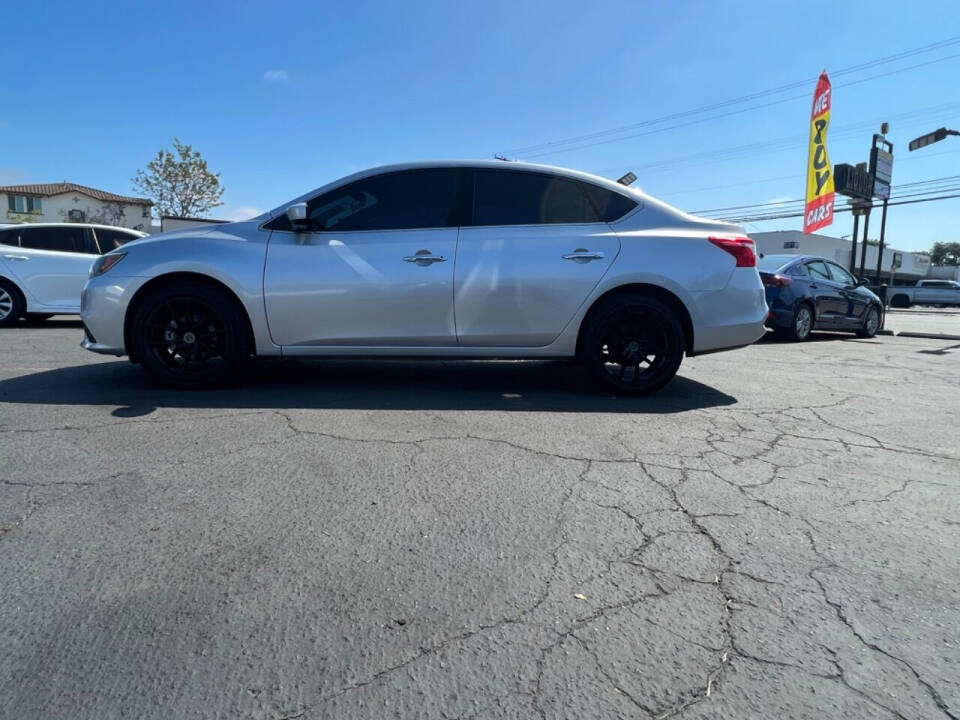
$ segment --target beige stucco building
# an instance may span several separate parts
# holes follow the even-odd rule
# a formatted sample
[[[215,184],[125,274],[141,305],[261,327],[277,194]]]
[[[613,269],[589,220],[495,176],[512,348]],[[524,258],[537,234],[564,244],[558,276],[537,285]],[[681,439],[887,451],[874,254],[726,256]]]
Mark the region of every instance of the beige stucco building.
[[[59,183],[0,186],[0,223],[43,222],[77,222],[96,223],[129,228],[150,232],[152,200],[120,195],[68,182]]]

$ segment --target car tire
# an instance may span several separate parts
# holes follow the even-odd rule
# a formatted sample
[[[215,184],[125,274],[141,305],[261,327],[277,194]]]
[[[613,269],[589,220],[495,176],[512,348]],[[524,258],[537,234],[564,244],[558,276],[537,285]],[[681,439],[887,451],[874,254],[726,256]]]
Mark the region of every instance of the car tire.
[[[871,338],[875,337],[880,326],[881,314],[879,308],[875,305],[868,308],[864,321],[863,327],[857,331],[857,336],[864,338]]]
[[[53,317],[54,313],[25,313],[25,319],[31,322],[42,322],[47,320]]]
[[[222,386],[235,380],[249,358],[251,351],[246,320],[236,300],[223,289],[201,282],[180,281],[161,286],[151,291],[136,308],[131,327],[130,352],[149,373],[166,384],[182,388],[200,388]]]
[[[778,328],[775,333],[781,338],[796,342],[802,342],[808,340],[813,329],[815,321],[813,308],[808,302],[803,302],[798,307],[794,314],[790,326],[785,328]]]
[[[16,323],[24,313],[25,309],[25,301],[18,287],[11,282],[3,278],[0,278],[0,327],[9,327]]]
[[[683,330],[676,313],[660,301],[647,295],[630,293],[614,298],[591,313],[582,332],[578,348],[578,359],[589,375],[600,387],[620,395],[639,396],[655,392],[667,384],[676,374],[682,361],[685,349]]]

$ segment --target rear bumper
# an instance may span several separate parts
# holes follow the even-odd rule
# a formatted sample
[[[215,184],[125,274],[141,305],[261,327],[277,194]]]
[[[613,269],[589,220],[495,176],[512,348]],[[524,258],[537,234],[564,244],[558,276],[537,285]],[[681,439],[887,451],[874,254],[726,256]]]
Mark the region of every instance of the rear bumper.
[[[694,347],[690,356],[746,346],[755,342],[765,334],[765,324],[769,312],[763,286],[755,268],[736,268],[727,286],[721,290],[694,294],[697,322],[694,328]]]

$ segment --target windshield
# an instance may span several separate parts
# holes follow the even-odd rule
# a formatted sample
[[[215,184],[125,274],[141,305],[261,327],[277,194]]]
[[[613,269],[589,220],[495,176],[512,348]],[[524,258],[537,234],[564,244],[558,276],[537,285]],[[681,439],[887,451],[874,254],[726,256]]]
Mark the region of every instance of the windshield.
[[[764,272],[776,272],[788,264],[797,259],[797,256],[791,255],[766,255],[758,259],[758,270]]]

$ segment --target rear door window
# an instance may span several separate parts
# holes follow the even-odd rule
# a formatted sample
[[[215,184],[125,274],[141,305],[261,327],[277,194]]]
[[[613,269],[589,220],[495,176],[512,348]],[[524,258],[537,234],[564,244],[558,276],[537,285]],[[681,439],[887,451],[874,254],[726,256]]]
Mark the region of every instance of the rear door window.
[[[609,223],[618,220],[632,210],[637,207],[638,202],[614,191],[584,182],[577,183],[587,195],[602,220]]]
[[[813,280],[821,280],[832,281],[832,279],[824,261],[814,261],[812,262],[806,263],[808,273]]]
[[[483,226],[590,223],[599,222],[601,218],[579,183],[570,179],[545,174],[519,171],[478,169],[475,174],[474,225]]]
[[[86,228],[79,226],[75,227],[64,226],[62,227],[34,228],[25,228],[20,231],[21,241],[21,247],[40,250],[96,254],[96,250],[93,246]]]
[[[119,230],[97,228],[94,230],[99,246],[100,253],[107,253],[114,249],[118,248],[124,244],[138,238],[139,236]]]

